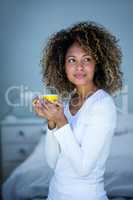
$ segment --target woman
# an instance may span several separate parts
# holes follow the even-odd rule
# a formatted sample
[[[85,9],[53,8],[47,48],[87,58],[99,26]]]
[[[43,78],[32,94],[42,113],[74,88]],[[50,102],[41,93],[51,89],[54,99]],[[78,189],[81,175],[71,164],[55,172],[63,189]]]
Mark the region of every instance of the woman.
[[[108,200],[104,186],[104,174],[106,161],[108,157],[112,138],[116,124],[116,109],[111,94],[122,87],[122,74],[120,70],[121,58],[121,51],[114,36],[105,29],[104,27],[93,22],[80,22],[64,30],[62,30],[54,34],[49,40],[44,51],[42,62],[43,72],[43,79],[47,86],[55,87],[61,96],[70,97],[68,101],[64,104],[59,101],[52,103],[46,100],[43,105],[39,98],[34,105],[36,113],[41,117],[48,119],[48,133],[51,138],[56,142],[58,150],[55,158],[53,158],[54,166],[54,175],[50,183],[48,196],[47,200]]]

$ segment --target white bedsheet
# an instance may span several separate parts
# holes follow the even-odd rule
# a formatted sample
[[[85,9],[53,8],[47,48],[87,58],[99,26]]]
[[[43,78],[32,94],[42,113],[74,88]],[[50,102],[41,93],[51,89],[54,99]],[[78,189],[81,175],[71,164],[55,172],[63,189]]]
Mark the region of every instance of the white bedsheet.
[[[39,200],[39,197],[43,197],[47,196],[48,190],[49,182],[53,174],[53,172],[48,166],[45,160],[44,152],[45,136],[46,135],[42,136],[39,143],[32,154],[29,157],[26,161],[17,168],[15,170],[7,180],[4,184],[2,188],[3,198],[5,200],[14,200],[31,199],[37,197]]]
[[[109,196],[122,196],[133,197],[133,132],[125,132],[125,134],[122,134],[118,136],[115,136],[113,137],[112,146],[109,158],[107,162],[107,165],[105,175],[105,184],[106,192],[107,190]]]

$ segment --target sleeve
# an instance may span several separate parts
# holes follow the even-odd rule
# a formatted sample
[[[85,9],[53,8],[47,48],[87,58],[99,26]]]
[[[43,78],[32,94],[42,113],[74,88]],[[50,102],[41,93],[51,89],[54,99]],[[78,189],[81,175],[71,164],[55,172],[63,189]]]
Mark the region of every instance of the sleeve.
[[[58,157],[60,153],[60,149],[59,144],[54,134],[52,133],[55,132],[57,129],[56,128],[52,130],[50,130],[47,126],[47,130],[45,138],[45,142],[44,149],[46,161],[50,168],[53,169],[55,168]]]
[[[77,142],[75,138],[76,133],[74,133],[74,129],[72,130],[69,124],[66,125],[57,130],[53,133],[57,139],[60,145],[61,149],[61,150],[66,156],[70,162],[72,167],[79,176],[85,176],[89,175],[94,167],[95,167],[96,163],[101,156],[103,156],[103,148],[106,146],[104,145],[109,146],[115,128],[116,118],[116,112],[115,105],[113,104],[108,103],[104,102],[105,103],[98,103],[91,108],[91,112],[88,113],[88,116],[84,115],[84,120],[77,126],[80,126],[75,130],[78,131],[78,129],[83,132],[83,136],[80,146]],[[108,154],[108,150],[105,154],[106,157]],[[83,121],[85,121],[85,123],[83,123]]]

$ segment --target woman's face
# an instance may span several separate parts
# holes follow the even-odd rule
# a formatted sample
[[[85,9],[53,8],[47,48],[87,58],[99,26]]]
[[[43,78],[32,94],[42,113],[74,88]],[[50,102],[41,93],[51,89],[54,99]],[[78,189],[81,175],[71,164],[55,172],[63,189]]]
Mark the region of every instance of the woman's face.
[[[92,57],[92,56],[88,54],[85,50],[80,47],[78,43],[74,43],[68,50],[65,57],[65,68],[67,77],[71,83],[72,82],[75,86],[86,86],[90,84],[94,84],[93,81],[94,74],[95,70],[95,61]]]

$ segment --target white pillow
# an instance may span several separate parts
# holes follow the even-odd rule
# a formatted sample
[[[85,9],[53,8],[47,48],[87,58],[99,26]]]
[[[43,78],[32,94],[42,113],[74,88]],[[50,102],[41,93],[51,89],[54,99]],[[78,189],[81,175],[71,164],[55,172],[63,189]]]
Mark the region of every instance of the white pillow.
[[[130,113],[126,114],[118,114],[117,123],[116,129],[115,131],[115,135],[119,135],[126,134],[129,132],[133,132],[133,115],[132,113],[128,114]]]

